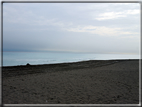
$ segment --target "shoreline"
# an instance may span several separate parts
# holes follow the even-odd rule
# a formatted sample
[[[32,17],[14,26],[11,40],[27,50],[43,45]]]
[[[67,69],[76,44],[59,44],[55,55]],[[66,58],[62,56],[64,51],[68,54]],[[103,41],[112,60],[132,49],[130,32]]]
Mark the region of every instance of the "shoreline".
[[[126,60],[98,60],[94,60],[86,61],[71,63],[51,64],[41,65],[36,65],[9,67],[3,67],[2,70],[3,81],[2,82],[2,92],[3,104],[139,104],[139,60],[131,60]]]
[[[139,59],[111,59],[107,60],[85,60],[81,61],[69,62],[56,63],[42,64],[34,64],[26,63],[30,65],[28,66],[38,66],[51,65],[55,65],[66,64],[79,63],[93,61],[132,61],[141,60]],[[12,67],[24,67],[29,65],[12,65],[10,66],[1,66],[1,68]]]
[[[27,62],[27,64],[30,64],[30,66],[37,66],[48,65],[52,65],[65,64],[75,63],[82,62],[95,61],[125,61],[130,60],[128,61],[133,60],[141,60],[139,59],[110,59],[106,60],[85,60],[72,62],[68,62],[56,63],[42,64],[31,64]],[[21,66],[19,67],[26,66],[28,65],[11,65],[9,66],[0,66],[3,67],[14,67]]]
[[[6,77],[10,77],[22,75],[32,74],[39,73],[54,72],[58,70],[59,71],[75,69],[83,69],[92,67],[94,68],[102,66],[110,65],[116,63],[124,61],[138,61],[138,59],[118,59],[116,60],[89,60],[85,61],[71,62],[60,63],[50,64],[45,64],[29,65],[25,65],[9,66],[3,66],[2,69],[2,78]],[[33,71],[32,70],[32,69],[37,69]]]

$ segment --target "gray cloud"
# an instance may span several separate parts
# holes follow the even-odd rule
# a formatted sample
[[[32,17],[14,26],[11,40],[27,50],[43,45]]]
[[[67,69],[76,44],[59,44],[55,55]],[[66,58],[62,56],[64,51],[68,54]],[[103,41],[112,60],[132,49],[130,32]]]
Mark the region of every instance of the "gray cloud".
[[[6,51],[10,50],[29,51],[62,51],[82,52],[105,53],[138,53],[140,44],[139,45],[140,33],[140,14],[139,10],[141,5],[134,3],[130,4],[108,3],[99,4],[93,3],[67,3],[69,4],[63,3],[32,3],[4,3],[3,8],[3,30],[4,28],[3,35],[3,49]]]

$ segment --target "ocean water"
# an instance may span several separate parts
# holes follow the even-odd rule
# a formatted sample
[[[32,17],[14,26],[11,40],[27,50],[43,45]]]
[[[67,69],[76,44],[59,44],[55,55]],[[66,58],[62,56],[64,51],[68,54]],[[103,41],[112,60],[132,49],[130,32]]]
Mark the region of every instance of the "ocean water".
[[[82,61],[93,60],[101,60],[118,59],[140,59],[140,56],[138,55],[134,55],[118,54],[94,54],[78,53],[69,53],[53,52],[3,52],[3,58],[2,62],[3,60],[2,66],[9,66],[22,65],[26,65],[28,63],[32,65],[41,64],[51,64],[55,63],[72,62]]]

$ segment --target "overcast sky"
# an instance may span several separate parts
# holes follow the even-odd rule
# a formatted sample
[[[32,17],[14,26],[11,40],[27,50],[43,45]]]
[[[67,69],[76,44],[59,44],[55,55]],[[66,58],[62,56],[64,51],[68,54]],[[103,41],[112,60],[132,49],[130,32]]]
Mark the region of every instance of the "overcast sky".
[[[140,44],[140,3],[4,3],[3,6],[3,50],[6,51],[53,51],[74,52],[97,53],[120,53],[139,54]]]

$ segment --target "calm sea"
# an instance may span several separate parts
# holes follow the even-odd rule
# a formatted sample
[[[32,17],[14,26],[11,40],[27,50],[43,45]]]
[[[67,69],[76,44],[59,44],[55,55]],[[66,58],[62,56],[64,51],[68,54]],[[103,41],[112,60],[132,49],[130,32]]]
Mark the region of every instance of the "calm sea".
[[[22,65],[26,65],[28,63],[32,65],[41,64],[48,64],[55,63],[72,62],[82,61],[91,60],[100,60],[117,59],[140,59],[140,56],[138,55],[131,55],[121,54],[123,55],[117,54],[89,54],[83,53],[85,54],[79,53],[65,53],[49,52],[3,52],[3,65],[1,66],[7,66]]]

